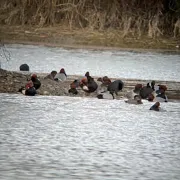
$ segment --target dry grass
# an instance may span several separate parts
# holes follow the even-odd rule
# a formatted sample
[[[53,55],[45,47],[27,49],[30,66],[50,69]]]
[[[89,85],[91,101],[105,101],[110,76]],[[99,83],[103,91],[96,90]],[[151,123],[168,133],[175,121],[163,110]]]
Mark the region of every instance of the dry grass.
[[[24,27],[20,26],[0,26],[0,38],[6,42],[15,43],[21,43],[42,44],[54,46],[75,47],[80,47],[81,49],[84,45],[87,49],[89,45],[90,46],[95,46],[99,48],[106,47],[112,47],[136,49],[138,48],[145,49],[166,49],[179,50],[175,46],[179,44],[179,40],[176,38],[163,38],[153,39],[146,36],[141,36],[140,38],[129,36],[122,38],[124,32],[119,30],[111,30],[103,31],[84,29],[77,29],[71,30],[66,26],[43,27],[41,28],[25,26]]]
[[[152,38],[158,38],[159,36],[174,35],[176,38],[180,36],[178,13],[175,13],[175,11],[179,12],[178,2],[175,6],[174,13],[172,13],[172,8],[165,9],[165,4],[169,0],[148,0],[111,0],[113,1],[105,0],[37,0],[7,0],[0,2],[0,24],[8,25],[35,26],[41,28],[47,26],[54,26],[58,24],[65,25],[70,29],[68,30],[74,30],[75,28],[84,29],[103,31],[107,31],[109,29],[117,30],[121,31],[122,38],[129,36],[140,38],[142,36],[146,35]]]

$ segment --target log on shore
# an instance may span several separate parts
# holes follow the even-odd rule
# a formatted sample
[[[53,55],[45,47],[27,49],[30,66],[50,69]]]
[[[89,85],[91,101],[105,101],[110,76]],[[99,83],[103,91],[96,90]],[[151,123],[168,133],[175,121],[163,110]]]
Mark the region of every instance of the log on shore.
[[[79,88],[78,90],[79,94],[77,95],[72,95],[68,93],[70,83],[74,81],[75,79],[79,79],[83,77],[84,76],[70,75],[68,76],[67,81],[63,82],[58,82],[48,79],[44,79],[44,77],[48,74],[37,73],[37,75],[40,80],[42,84],[40,88],[39,90],[38,88],[38,94],[42,95],[63,96],[74,96],[81,97],[85,96],[85,93]],[[30,73],[19,72],[9,71],[1,69],[0,70],[0,93],[19,93],[18,90],[22,87],[24,87],[31,75]],[[156,81],[156,84],[161,84],[166,85],[168,89],[166,93],[169,99],[178,100],[180,100],[180,82],[166,81]],[[146,85],[148,81],[149,82],[152,80],[147,80],[127,79],[121,78],[121,79],[124,83],[125,86],[123,90],[120,94],[120,96],[125,96],[129,91],[133,89],[136,84],[141,84]],[[92,93],[87,97],[96,97],[97,93]],[[110,78],[114,80],[118,78]],[[97,77],[94,77],[95,80],[97,80]]]

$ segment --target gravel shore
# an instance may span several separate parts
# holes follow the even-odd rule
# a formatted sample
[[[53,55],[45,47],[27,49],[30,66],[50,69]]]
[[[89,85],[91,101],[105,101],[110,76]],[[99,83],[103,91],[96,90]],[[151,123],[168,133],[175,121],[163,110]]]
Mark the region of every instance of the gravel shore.
[[[96,97],[97,93],[96,92],[89,94],[88,94],[81,90],[81,88],[78,89],[78,95],[72,95],[68,93],[70,83],[74,81],[76,79],[80,79],[84,76],[74,75],[68,75],[68,79],[64,82],[58,82],[48,79],[44,79],[44,77],[48,74],[44,73],[44,74],[37,73],[37,75],[40,81],[41,81],[41,86],[39,90],[38,88],[38,94],[41,95],[62,96],[73,96],[82,97],[86,96],[91,97]],[[30,79],[31,74],[29,73],[19,72],[9,71],[1,69],[0,70],[0,93],[11,93],[15,94],[19,93],[18,90],[27,83],[27,79]],[[180,100],[180,82],[164,81],[158,81],[155,83],[166,85],[168,88],[167,93],[166,93],[169,99]],[[138,83],[144,84],[144,85],[151,80],[147,81],[148,80],[127,79],[123,79],[121,78],[125,85],[122,91],[117,98],[117,99],[121,97],[125,97],[127,93],[128,92],[133,89],[134,89],[134,86]],[[99,77],[94,77],[95,81]],[[111,80],[114,80],[118,78],[116,78],[111,78]]]

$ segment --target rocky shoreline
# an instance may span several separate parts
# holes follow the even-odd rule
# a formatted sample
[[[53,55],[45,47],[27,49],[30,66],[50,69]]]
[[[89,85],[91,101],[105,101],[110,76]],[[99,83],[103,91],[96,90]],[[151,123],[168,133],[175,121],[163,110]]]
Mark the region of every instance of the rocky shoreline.
[[[48,74],[44,73],[44,74],[37,73],[37,75],[40,80],[42,85],[41,86],[39,90],[38,88],[38,94],[40,95],[61,96],[68,96],[85,97],[83,96],[92,97],[96,97],[97,93],[96,92],[89,94],[87,94],[79,88],[78,91],[79,92],[77,95],[73,95],[68,93],[70,83],[74,81],[75,79],[79,79],[83,77],[84,76],[70,75],[68,76],[67,81],[63,82],[58,82],[48,79],[44,79],[44,77]],[[0,93],[8,93],[19,94],[18,90],[27,83],[27,79],[30,79],[31,73],[17,72],[0,69]],[[167,93],[166,93],[169,99],[176,100],[180,100],[180,82],[166,81],[156,81],[157,84],[162,84],[167,86],[168,88]],[[145,80],[129,79],[120,79],[124,82],[125,86],[122,92],[120,92],[118,97],[116,98],[118,99],[122,97],[125,97],[127,93],[128,92],[133,89],[136,84],[139,83],[144,84],[148,84],[146,83],[150,81]],[[94,77],[95,81],[99,77]],[[117,78],[112,78],[110,79],[114,80]]]

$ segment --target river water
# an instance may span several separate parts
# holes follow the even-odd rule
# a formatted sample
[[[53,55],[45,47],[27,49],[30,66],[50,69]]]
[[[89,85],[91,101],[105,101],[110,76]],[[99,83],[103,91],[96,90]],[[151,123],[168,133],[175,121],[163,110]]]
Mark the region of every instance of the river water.
[[[169,180],[175,179],[179,180],[180,174],[180,103],[161,103],[162,112],[149,111],[149,107],[153,104],[145,101],[143,105],[131,105],[127,104],[122,100],[104,100],[84,98],[60,97],[46,97],[40,96],[32,97],[28,97],[21,95],[0,94],[0,112],[1,116],[0,125],[0,179],[6,180],[23,179],[68,179],[94,179],[101,180],[124,179],[122,180],[145,179]]]
[[[5,69],[18,71],[21,64],[26,63],[30,66],[30,70],[33,72],[50,72],[53,70],[59,71],[61,68],[65,68],[67,74],[75,75],[84,75],[86,71],[89,71],[92,76],[102,76],[106,75],[110,77],[140,79],[146,79],[163,80],[180,81],[180,54],[176,53],[165,53],[146,52],[124,51],[103,51],[81,50],[75,49],[70,50],[59,48],[53,48],[41,46],[19,45],[8,45],[7,48],[11,55],[9,62],[5,61],[5,57],[2,61],[1,66]]]
[[[128,180],[180,180],[180,102],[175,102],[161,103],[161,112],[156,112],[148,110],[154,103],[143,101],[143,105],[133,105],[127,104],[122,100],[101,100],[92,98],[43,96],[28,97],[22,95],[0,94],[0,180],[32,180],[36,179],[41,180],[51,179],[80,180],[113,180],[117,179]],[[169,78],[169,80],[179,80],[179,71],[177,71],[180,61],[177,54],[160,54],[127,52],[99,52],[79,50],[68,50],[39,47],[41,52],[38,57],[35,46],[18,46],[12,45],[8,48],[11,50],[12,58],[8,63],[4,62],[2,65],[7,69],[18,70],[19,64],[23,63],[23,58],[27,57],[26,61],[30,65],[31,71],[46,72],[56,67],[66,67],[67,71],[72,74],[81,74],[86,71],[81,68],[86,67],[95,75],[107,72],[109,76],[114,77],[120,67],[120,75],[126,74],[127,68],[132,62],[133,53],[141,60],[147,57],[156,64],[156,59],[158,63],[165,61],[169,65],[161,67],[162,73],[156,74],[155,78]],[[144,76],[138,78],[149,79],[149,75],[160,70],[154,65],[154,71],[150,68]],[[98,66],[104,61],[108,69],[111,63],[114,71],[109,72]],[[119,66],[122,62],[118,58],[118,53],[123,55],[124,60],[123,67]],[[65,52],[64,57],[58,61],[52,54],[63,57],[63,52]],[[114,58],[113,63],[106,59],[102,61],[106,56]],[[83,52],[83,59],[78,55],[79,51]],[[89,59],[97,63],[96,66],[91,64]],[[78,66],[73,68],[73,62],[77,62]],[[49,54],[51,54],[52,61],[48,62]],[[115,68],[114,62],[118,63],[118,69]],[[132,73],[136,77],[136,72],[133,68]],[[134,65],[137,69],[139,67],[136,62]],[[178,74],[169,73],[170,70]],[[171,63],[166,59],[172,59]],[[131,74],[127,75],[130,79]],[[23,57],[21,59],[20,52]],[[122,68],[126,69],[122,72]]]

